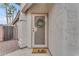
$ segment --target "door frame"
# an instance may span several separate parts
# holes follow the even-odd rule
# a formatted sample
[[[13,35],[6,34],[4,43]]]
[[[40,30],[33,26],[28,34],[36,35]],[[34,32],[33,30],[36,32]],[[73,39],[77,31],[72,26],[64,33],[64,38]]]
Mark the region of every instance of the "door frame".
[[[32,47],[35,48],[42,48],[40,47],[45,48],[43,47],[47,48],[47,43],[48,45],[47,40],[48,42],[47,37],[47,14],[46,13],[44,14],[40,13],[42,14],[32,14],[32,31],[31,29],[32,33]],[[35,33],[33,32],[34,24],[34,17],[37,16],[45,16],[45,45],[34,45],[34,37]]]

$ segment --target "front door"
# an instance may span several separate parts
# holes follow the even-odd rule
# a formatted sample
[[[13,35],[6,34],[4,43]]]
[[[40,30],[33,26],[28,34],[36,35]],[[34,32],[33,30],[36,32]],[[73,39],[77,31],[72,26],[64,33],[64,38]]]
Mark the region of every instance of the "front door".
[[[35,47],[39,48],[43,47],[47,47],[47,14],[33,14],[32,17],[32,47],[35,48],[33,47],[37,48]]]

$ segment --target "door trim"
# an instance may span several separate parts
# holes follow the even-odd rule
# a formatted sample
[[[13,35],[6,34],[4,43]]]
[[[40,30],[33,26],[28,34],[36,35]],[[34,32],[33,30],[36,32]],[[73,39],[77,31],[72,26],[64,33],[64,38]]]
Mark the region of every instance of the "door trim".
[[[47,48],[47,43],[48,45],[47,40],[48,42],[47,37],[47,14],[32,14],[32,29],[31,28],[32,33],[32,45],[31,45],[33,48],[36,47],[34,48],[38,47],[36,48],[43,47]],[[32,30],[33,29],[34,25],[34,17],[36,16],[45,16],[45,45],[34,45],[34,34],[35,34]]]

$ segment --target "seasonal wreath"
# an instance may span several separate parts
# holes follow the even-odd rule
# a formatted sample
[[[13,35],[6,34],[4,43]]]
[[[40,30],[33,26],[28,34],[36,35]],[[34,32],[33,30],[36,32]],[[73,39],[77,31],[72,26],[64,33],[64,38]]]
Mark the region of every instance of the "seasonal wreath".
[[[41,28],[45,26],[45,21],[41,19],[39,19],[38,21],[37,19],[36,26],[37,28]]]

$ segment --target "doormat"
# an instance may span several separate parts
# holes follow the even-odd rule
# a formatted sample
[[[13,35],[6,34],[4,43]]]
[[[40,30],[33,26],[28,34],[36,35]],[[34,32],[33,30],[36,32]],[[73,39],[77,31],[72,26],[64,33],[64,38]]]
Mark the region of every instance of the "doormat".
[[[46,48],[33,48],[32,51],[32,53],[47,53],[48,49]]]

